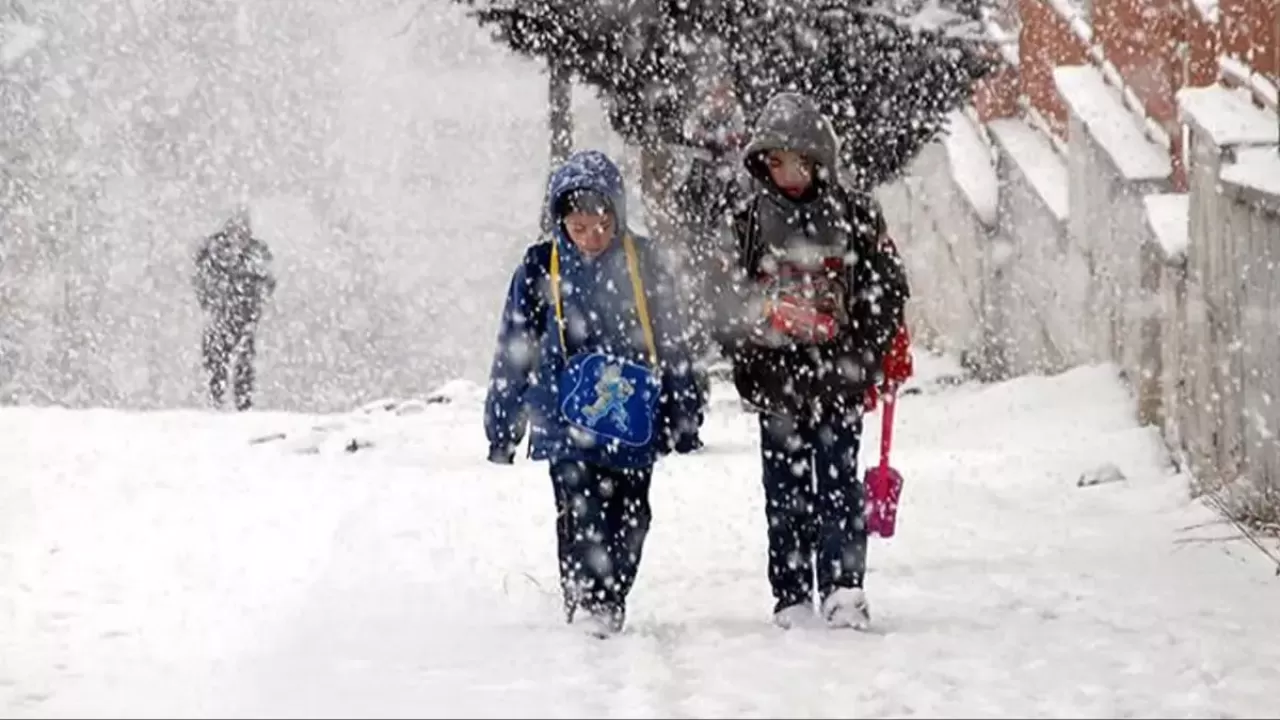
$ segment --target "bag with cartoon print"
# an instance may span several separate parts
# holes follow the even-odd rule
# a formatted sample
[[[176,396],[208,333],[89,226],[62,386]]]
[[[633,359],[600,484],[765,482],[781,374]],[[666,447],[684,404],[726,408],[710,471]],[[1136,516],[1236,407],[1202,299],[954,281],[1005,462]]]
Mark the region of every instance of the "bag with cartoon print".
[[[559,379],[560,410],[576,442],[590,447],[616,443],[637,448],[647,446],[655,440],[661,382],[657,372],[657,354],[633,242],[627,235],[623,240],[639,315],[648,351],[649,366],[601,352],[582,352],[566,358],[566,366]],[[553,246],[551,265],[551,285],[556,303],[556,317],[561,333],[561,347],[565,348],[563,309],[559,291],[559,261],[557,249]]]

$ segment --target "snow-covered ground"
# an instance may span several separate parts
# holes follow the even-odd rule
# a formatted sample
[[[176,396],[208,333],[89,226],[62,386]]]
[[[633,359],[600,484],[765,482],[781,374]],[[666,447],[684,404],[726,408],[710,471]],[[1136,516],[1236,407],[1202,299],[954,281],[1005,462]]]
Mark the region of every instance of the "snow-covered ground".
[[[753,418],[740,412],[729,387],[718,387],[703,454],[664,461],[654,481],[655,522],[632,603],[630,633],[607,641],[584,638],[560,625],[556,599],[537,588],[555,583],[552,499],[544,465],[525,462],[506,468],[486,465],[477,388],[457,384],[449,402],[327,416],[8,408],[0,412],[0,714],[6,717],[135,716],[899,716],[1259,716],[1274,712],[1280,673],[1280,589],[1267,566],[1201,506],[1185,499],[1185,480],[1170,471],[1153,432],[1136,427],[1129,398],[1106,366],[988,386],[939,382],[953,367],[941,359],[925,358],[918,393],[902,400],[895,462],[907,479],[897,538],[873,541],[869,583],[878,632],[782,631],[770,626],[763,513]],[[1080,474],[1113,462],[1128,479],[1078,488]],[[874,459],[875,429],[865,439],[864,461]]]

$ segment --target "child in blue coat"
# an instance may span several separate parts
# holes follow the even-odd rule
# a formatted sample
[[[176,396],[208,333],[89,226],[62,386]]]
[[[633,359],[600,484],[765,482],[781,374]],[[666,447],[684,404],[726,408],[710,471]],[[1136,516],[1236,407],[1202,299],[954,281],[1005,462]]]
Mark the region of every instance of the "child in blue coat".
[[[574,154],[551,176],[545,209],[549,239],[530,246],[512,278],[502,318],[486,401],[485,424],[491,463],[511,464],[528,427],[530,458],[548,461],[556,500],[559,565],[567,619],[599,637],[621,631],[651,517],[648,495],[653,466],[660,455],[697,450],[701,411],[673,281],[647,240],[627,230],[624,184],[617,166],[601,152],[585,151]]]

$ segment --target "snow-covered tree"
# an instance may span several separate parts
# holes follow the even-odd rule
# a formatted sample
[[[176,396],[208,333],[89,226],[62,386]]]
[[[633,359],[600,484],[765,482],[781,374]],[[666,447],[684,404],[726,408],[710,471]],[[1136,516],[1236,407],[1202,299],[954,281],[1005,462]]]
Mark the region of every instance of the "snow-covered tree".
[[[543,59],[553,68],[565,68],[602,94],[614,129],[634,145],[689,144],[684,128],[708,48],[719,48],[718,64],[731,78],[743,110],[750,117],[777,91],[792,89],[814,96],[843,139],[842,156],[849,174],[872,186],[896,176],[944,127],[946,114],[966,101],[976,80],[995,67],[977,25],[981,10],[978,0],[960,0],[945,5],[936,0],[803,0],[785,3],[772,0],[537,0],[456,0],[471,5],[477,22],[492,28],[497,39],[519,53]]]

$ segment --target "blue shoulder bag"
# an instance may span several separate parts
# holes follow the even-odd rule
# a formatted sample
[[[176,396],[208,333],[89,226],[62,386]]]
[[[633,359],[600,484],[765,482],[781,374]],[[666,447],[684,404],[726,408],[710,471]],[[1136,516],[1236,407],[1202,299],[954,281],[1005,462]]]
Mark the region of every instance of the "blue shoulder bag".
[[[553,243],[550,266],[551,284],[562,351],[566,357],[566,366],[559,379],[560,411],[570,427],[573,438],[580,444],[608,451],[619,444],[639,448],[653,443],[661,388],[656,347],[634,243],[629,233],[623,239],[634,297],[648,352],[649,366],[598,351],[581,352],[568,357],[562,299],[559,285],[560,273],[558,247]]]

